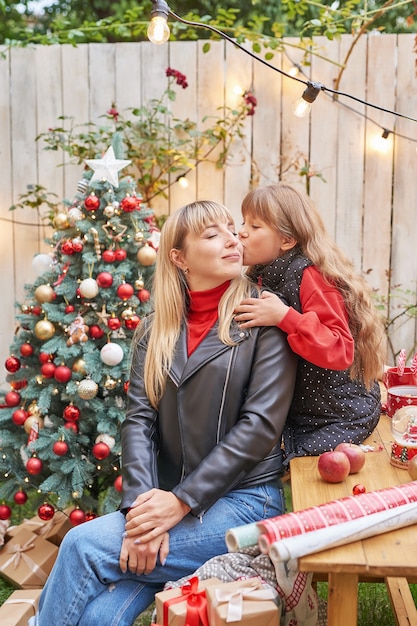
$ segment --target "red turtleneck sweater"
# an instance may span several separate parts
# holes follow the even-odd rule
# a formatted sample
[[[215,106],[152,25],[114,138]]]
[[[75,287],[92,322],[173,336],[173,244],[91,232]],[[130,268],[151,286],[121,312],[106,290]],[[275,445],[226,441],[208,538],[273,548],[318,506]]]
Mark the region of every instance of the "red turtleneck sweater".
[[[190,305],[188,313],[188,336],[187,341],[188,357],[192,353],[208,333],[218,319],[218,305],[221,298],[229,286],[230,280],[212,289],[204,291],[189,291]]]

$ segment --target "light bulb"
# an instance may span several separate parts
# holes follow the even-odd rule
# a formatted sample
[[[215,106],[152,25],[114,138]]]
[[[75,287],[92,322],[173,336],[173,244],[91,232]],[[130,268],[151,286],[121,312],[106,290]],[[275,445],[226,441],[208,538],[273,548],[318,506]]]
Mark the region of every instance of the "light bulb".
[[[170,30],[165,16],[155,15],[151,20],[147,30],[147,35],[149,40],[153,43],[158,45],[166,43],[169,39],[170,35]]]
[[[301,118],[306,116],[310,112],[311,108],[311,103],[308,102],[301,97],[297,100],[296,100],[293,106],[293,111],[294,115]]]
[[[178,184],[184,189],[188,188],[189,184],[189,182],[185,176],[181,176],[176,180],[178,180]]]

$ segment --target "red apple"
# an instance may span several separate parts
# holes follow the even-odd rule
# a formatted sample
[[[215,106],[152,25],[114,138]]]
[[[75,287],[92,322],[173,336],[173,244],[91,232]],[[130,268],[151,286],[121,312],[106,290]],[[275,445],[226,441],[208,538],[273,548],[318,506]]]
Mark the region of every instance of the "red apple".
[[[350,474],[355,474],[361,470],[365,463],[365,451],[358,445],[352,443],[344,442],[339,444],[335,447],[335,451],[341,451],[345,453],[348,457],[350,464]]]
[[[321,454],[318,459],[318,470],[320,475],[326,482],[333,483],[338,483],[343,481],[348,476],[350,469],[350,465],[348,457],[344,452],[333,450]]]

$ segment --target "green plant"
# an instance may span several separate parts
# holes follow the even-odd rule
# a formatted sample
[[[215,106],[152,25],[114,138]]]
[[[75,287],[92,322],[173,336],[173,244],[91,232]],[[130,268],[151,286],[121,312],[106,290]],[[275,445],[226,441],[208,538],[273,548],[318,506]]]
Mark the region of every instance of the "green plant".
[[[397,347],[395,343],[395,334],[401,327],[417,317],[417,293],[415,289],[408,288],[404,285],[393,285],[387,295],[376,292],[375,297],[376,308],[380,310],[382,314],[387,338],[388,350],[388,361],[395,363],[399,353],[402,348],[406,349],[407,354],[411,356],[414,354],[417,348],[417,343],[414,333],[411,345]]]
[[[115,133],[120,135],[124,148],[124,157],[132,160],[131,167],[127,170],[136,180],[144,201],[150,205],[153,199],[160,194],[166,196],[169,186],[204,162],[211,161],[218,167],[225,165],[227,157],[232,149],[234,139],[244,137],[244,122],[247,116],[253,115],[256,107],[256,98],[250,92],[245,92],[239,105],[220,109],[217,116],[206,117],[201,121],[206,124],[205,130],[199,130],[196,122],[188,118],[180,119],[171,112],[170,105],[177,97],[173,86],[188,87],[186,76],[177,70],[168,67],[166,74],[168,81],[167,87],[159,98],[152,99],[141,107],[129,109],[130,117],[122,116],[114,103],[103,117],[107,120],[108,124],[103,126],[92,124],[74,126],[72,118],[60,117],[63,122],[69,122],[69,128],[65,128],[65,123],[40,134],[37,139],[43,139],[47,150],[62,150],[69,155],[74,162],[80,164],[94,153],[100,155],[112,141]]]

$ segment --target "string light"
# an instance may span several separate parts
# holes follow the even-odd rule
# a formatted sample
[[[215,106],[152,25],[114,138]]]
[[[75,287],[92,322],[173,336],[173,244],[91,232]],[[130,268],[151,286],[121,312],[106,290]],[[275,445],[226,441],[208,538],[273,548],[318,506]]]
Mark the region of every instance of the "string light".
[[[301,97],[294,103],[293,110],[294,114],[298,117],[303,117],[309,113],[311,109],[311,104],[315,101],[323,86],[321,83],[309,82]]]
[[[189,184],[189,182],[185,175],[180,175],[177,179],[178,184],[184,189],[188,188]]]
[[[154,7],[151,13],[151,22],[148,28],[148,37],[151,42],[158,44],[165,43],[169,38],[170,33],[168,23],[168,17],[192,27],[210,30],[259,62],[286,77],[304,84],[309,87],[311,81],[306,81],[282,70],[269,63],[264,59],[258,56],[222,31],[209,24],[187,20],[179,16],[171,10],[165,0],[152,0]],[[408,116],[365,101],[350,94],[331,89],[322,84],[320,90],[328,92],[338,96],[349,98],[366,106],[415,122],[417,122],[417,119]],[[305,100],[302,95],[301,99]]]

